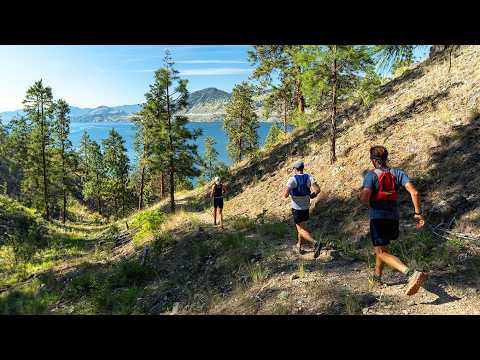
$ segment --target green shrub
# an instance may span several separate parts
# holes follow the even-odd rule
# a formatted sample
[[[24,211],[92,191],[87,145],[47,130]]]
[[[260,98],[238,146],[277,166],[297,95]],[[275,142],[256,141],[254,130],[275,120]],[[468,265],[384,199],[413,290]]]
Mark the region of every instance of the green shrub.
[[[315,126],[314,122],[310,121],[308,114],[299,112],[300,111],[294,111],[290,118],[290,123],[294,125],[296,127],[300,127],[305,128],[311,130]]]
[[[221,237],[222,244],[225,249],[236,249],[240,247],[242,247],[245,242],[245,237],[243,234],[235,233],[227,233]]]
[[[41,286],[41,282],[37,280],[33,280],[32,282],[17,289],[0,294],[0,314],[7,314],[12,315],[21,314],[30,315],[47,313],[48,305],[58,300],[58,295],[49,291],[45,288]]]
[[[26,262],[33,258],[33,257],[38,250],[48,245],[47,228],[44,221],[34,210],[24,207],[15,201],[0,195],[0,234],[4,234],[0,238],[0,245],[5,245],[10,246],[13,250],[15,262]]]
[[[112,288],[129,287],[135,287],[145,283],[151,279],[152,279],[155,274],[152,268],[146,265],[142,266],[138,261],[132,260],[126,260],[128,261],[123,261],[117,264],[113,267],[111,275],[108,278],[108,286]]]
[[[88,269],[82,274],[72,279],[67,288],[66,296],[75,299],[83,299],[92,304],[94,313],[131,313],[136,300],[143,291],[143,286],[155,276],[154,269],[146,265],[142,266],[138,261],[132,260],[126,260],[116,264],[109,268],[100,270]]]
[[[249,276],[251,280],[254,284],[263,282],[264,281],[268,278],[270,271],[269,269],[263,266],[259,263],[257,263],[251,267],[249,272]]]
[[[145,210],[138,213],[133,216],[132,220],[132,224],[134,227],[138,227],[148,231],[152,231],[158,229],[165,219],[164,213],[159,209],[154,209],[150,210]]]
[[[225,180],[231,177],[231,174],[229,166],[228,166],[224,163],[220,161],[219,161],[216,166],[216,176],[219,176],[220,178]]]
[[[131,314],[134,310],[134,306],[138,297],[141,296],[142,289],[137,287],[132,287],[128,288],[119,288],[112,291],[106,288],[101,292],[99,292],[95,298],[96,306],[96,310],[101,313],[124,314]]]
[[[255,226],[255,221],[247,216],[238,216],[233,219],[232,223],[232,227],[236,230],[249,230],[254,228]]]
[[[433,248],[436,245],[432,234],[430,230],[426,229],[416,233],[412,236],[401,238],[397,241],[392,241],[390,248],[392,253],[405,261],[410,267],[427,270],[431,267],[432,263],[435,259]]]
[[[263,236],[267,235],[271,235],[276,237],[283,238],[289,232],[289,228],[288,224],[281,222],[277,222],[279,223],[268,223],[261,225],[258,226],[258,230],[261,235]]]
[[[135,233],[133,238],[134,242],[138,242],[148,237],[154,237],[154,233],[158,230],[165,219],[165,214],[158,209],[148,210],[142,211],[134,215],[132,222],[132,226],[137,229],[136,233]]]
[[[276,123],[274,123],[269,130],[269,131],[265,140],[264,147],[265,149],[270,150],[285,139],[285,132],[280,126],[280,124]]]
[[[152,249],[155,254],[161,254],[163,250],[169,246],[174,242],[174,238],[173,237],[170,233],[166,232],[162,232],[160,233],[156,233],[155,238]]]

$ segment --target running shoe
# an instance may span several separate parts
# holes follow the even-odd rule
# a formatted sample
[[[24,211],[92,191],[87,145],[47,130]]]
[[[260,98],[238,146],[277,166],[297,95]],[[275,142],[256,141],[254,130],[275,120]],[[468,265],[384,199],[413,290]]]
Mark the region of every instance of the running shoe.
[[[405,289],[405,294],[410,296],[413,295],[418,292],[419,289],[425,280],[427,276],[426,272],[415,271],[411,276],[409,279],[406,290]]]
[[[322,243],[320,241],[316,241],[314,247],[314,256],[315,260],[319,256],[322,249]]]

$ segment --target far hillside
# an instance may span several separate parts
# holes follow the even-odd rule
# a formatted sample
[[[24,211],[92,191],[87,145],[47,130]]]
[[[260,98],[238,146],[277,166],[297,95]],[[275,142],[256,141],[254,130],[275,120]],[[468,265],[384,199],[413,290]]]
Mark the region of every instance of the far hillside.
[[[214,88],[206,88],[190,93],[187,107],[180,112],[189,118],[191,122],[221,121],[225,115],[225,107],[231,95],[230,93]],[[87,108],[71,107],[71,122],[93,123],[98,122],[123,122],[132,120],[132,115],[138,112],[141,108],[141,104],[133,104],[133,105],[107,106],[101,106],[94,108]],[[25,115],[23,110],[19,109],[14,111],[10,111],[0,112],[0,118],[3,123],[8,123],[12,118]],[[261,114],[262,101],[260,100],[256,103],[259,115]]]

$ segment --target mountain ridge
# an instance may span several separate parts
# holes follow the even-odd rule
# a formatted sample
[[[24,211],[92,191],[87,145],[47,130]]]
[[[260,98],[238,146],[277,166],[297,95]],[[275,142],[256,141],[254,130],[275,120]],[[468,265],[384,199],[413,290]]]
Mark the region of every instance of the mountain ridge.
[[[189,93],[188,103],[187,108],[178,113],[188,117],[191,122],[208,122],[222,120],[225,115],[225,107],[232,94],[213,87],[211,87]],[[82,108],[71,105],[71,121],[83,123],[92,122],[128,122],[132,120],[132,115],[140,110],[142,104],[132,104],[128,105],[108,106],[103,105],[93,108]],[[21,108],[16,110],[0,112],[0,118],[3,123],[7,123],[16,116],[22,116],[25,114]],[[260,99],[257,103],[257,114],[261,117],[261,110],[262,102]]]

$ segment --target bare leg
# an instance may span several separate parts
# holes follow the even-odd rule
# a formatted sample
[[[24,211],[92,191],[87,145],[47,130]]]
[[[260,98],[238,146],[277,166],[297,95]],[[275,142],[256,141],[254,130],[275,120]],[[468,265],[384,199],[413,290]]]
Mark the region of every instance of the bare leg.
[[[298,232],[299,244],[301,243],[301,239],[303,238],[303,239],[313,243],[315,243],[315,241],[311,235],[305,228],[304,225],[305,227],[304,223],[299,223],[301,224],[296,224],[297,232]]]
[[[217,208],[214,207],[213,213],[214,219],[214,225],[216,225],[216,218]]]
[[[375,269],[375,274],[379,276],[381,276],[383,271],[384,265],[384,264],[381,260],[379,256],[377,256],[377,250],[375,247],[375,258],[376,262]]]
[[[375,273],[380,276],[383,270],[383,265],[386,264],[404,274],[408,272],[408,267],[396,257],[390,254],[389,253],[386,247],[382,246],[375,247],[376,261]]]
[[[220,225],[223,230],[223,209],[221,208],[219,208],[220,220]]]

